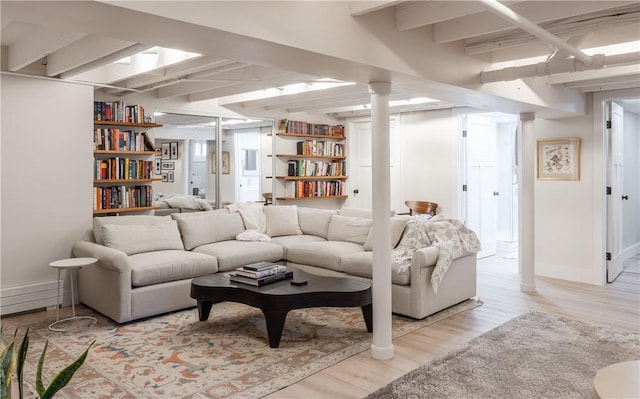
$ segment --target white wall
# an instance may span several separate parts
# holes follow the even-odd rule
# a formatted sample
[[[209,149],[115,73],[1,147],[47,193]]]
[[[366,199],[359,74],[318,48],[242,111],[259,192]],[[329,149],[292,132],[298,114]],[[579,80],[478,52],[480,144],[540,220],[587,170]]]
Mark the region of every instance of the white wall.
[[[55,281],[57,272],[47,266],[50,261],[70,257],[72,244],[81,237],[91,227],[92,209],[93,88],[89,86],[1,75],[1,100],[2,104],[1,173],[2,194],[1,205],[2,222],[1,287],[4,294],[8,290]]]
[[[592,120],[590,116],[556,120],[535,120],[534,125],[537,139],[576,137],[581,139],[581,154],[580,181],[535,180],[535,259],[536,275],[588,283],[594,283],[592,251],[594,200],[592,196],[593,172]]]
[[[458,172],[459,165],[458,152],[459,133],[457,116],[452,109],[402,114],[397,116],[399,123],[398,127],[401,143],[402,203],[406,200],[421,200],[439,203],[438,213],[458,217],[458,194],[460,190]]]

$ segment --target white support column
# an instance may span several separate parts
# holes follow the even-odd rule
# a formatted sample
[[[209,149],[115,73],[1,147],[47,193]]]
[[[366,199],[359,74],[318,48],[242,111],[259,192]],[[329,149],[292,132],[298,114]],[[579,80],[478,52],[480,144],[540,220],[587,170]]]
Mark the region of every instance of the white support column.
[[[371,348],[371,354],[373,358],[382,360],[394,358],[394,350],[392,342],[391,298],[392,298],[390,264],[391,260],[390,237],[390,133],[389,112],[389,96],[391,85],[387,82],[371,82],[368,87],[371,96],[372,160],[372,200],[373,222],[372,226],[373,242],[373,268],[372,272],[373,314],[373,336]]]
[[[520,167],[518,168],[519,180],[518,190],[519,204],[518,210],[519,214],[519,269],[521,273],[521,292],[536,292],[535,279],[535,185],[535,177],[537,148],[534,129],[535,113],[520,113],[519,143]]]

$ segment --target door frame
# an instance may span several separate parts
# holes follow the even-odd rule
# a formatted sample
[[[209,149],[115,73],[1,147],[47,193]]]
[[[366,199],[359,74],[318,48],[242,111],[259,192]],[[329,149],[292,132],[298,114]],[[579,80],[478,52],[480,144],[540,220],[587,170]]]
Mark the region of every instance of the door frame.
[[[607,197],[606,193],[607,175],[606,132],[606,102],[611,101],[638,98],[640,94],[638,88],[597,92],[593,94],[593,180],[593,191],[592,196],[594,203],[592,223],[593,227],[592,266],[592,283],[602,286],[607,283],[607,263],[606,259],[607,243]]]

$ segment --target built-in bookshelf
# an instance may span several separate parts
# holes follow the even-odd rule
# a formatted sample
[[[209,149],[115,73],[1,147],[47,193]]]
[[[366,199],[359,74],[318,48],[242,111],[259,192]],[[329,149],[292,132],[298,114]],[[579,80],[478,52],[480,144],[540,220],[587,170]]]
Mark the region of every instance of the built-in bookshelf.
[[[324,199],[343,199],[348,197],[344,195],[345,189],[345,182],[348,178],[346,171],[346,153],[344,127],[340,125],[315,124],[300,121],[282,120],[279,123],[279,131],[274,135],[275,145],[276,199],[282,201]]]
[[[160,152],[156,150],[149,134],[150,129],[163,126],[155,123],[144,123],[144,109],[138,105],[128,106],[120,101],[111,103],[94,102],[94,149],[93,182],[94,198],[93,211],[94,215],[115,214],[130,212],[142,212],[157,209],[153,204],[152,182],[162,180],[154,175],[154,157],[159,156]]]

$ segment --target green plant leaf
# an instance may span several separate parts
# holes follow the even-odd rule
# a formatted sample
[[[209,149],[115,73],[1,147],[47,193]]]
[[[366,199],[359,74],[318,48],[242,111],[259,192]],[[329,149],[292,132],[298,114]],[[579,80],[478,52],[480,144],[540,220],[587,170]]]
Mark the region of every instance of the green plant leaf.
[[[94,339],[80,357],[75,361],[60,372],[53,380],[46,390],[42,392],[38,391],[41,399],[50,399],[61,389],[68,384],[75,373],[82,365],[86,359],[90,348],[94,345],[95,341]],[[40,377],[41,368],[39,363],[38,370],[38,377]],[[40,357],[43,361],[44,356]],[[41,383],[41,378],[37,378],[40,379],[40,385]]]
[[[43,393],[45,392],[45,388],[42,382],[42,370],[44,362],[46,352],[48,345],[48,339],[47,341],[46,339],[44,348],[40,356],[37,369],[36,378],[36,390],[40,398],[42,398]]]
[[[6,383],[6,379],[4,371],[1,367],[0,370],[0,399],[7,399],[8,397],[8,389]]]
[[[29,345],[29,328],[27,328],[17,356],[17,365],[16,372],[18,383],[19,394],[19,398],[22,399],[24,394],[23,381],[23,376],[24,366]]]
[[[5,389],[9,389],[9,386],[11,382],[11,377],[16,366],[17,360],[17,355],[14,350],[15,342],[15,336],[10,343],[5,347],[0,357],[2,361],[2,367],[1,367],[4,377],[2,385]]]

